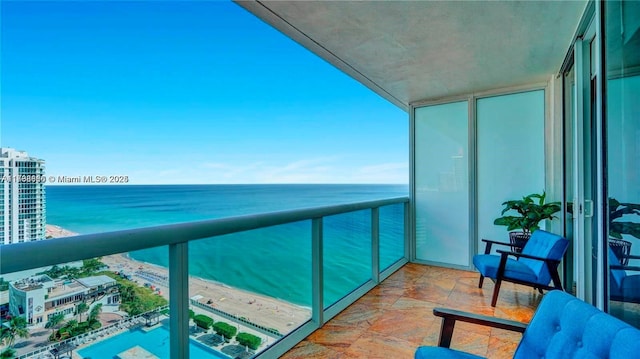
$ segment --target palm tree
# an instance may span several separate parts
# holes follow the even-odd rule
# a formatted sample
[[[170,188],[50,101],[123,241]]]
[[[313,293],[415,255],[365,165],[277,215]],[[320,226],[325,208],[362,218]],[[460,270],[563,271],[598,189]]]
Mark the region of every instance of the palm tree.
[[[69,328],[70,329],[74,329],[78,327],[78,321],[73,319],[68,321],[65,327]]]
[[[27,328],[27,323],[25,317],[16,316],[11,318],[9,322],[9,328],[5,329],[2,333],[0,337],[2,339],[7,339],[8,345],[6,346],[10,349],[13,345],[16,338],[29,338],[29,331]]]
[[[79,322],[82,322],[82,314],[88,311],[89,310],[89,306],[84,302],[80,302],[76,307],[76,313],[79,317]]]
[[[47,323],[46,322],[45,328],[49,328],[52,329],[52,337],[53,335],[56,327],[60,325],[64,320],[65,315],[63,313],[59,312],[52,315]]]
[[[66,275],[68,279],[74,279],[79,277],[82,269],[75,267],[66,266],[63,268]]]
[[[96,321],[98,317],[102,311],[102,303],[99,303],[94,306],[93,307],[90,312],[88,318],[88,320],[90,323]]]
[[[122,303],[131,301],[136,297],[135,292],[135,291],[132,285],[125,285],[121,284],[119,287],[119,291]]]
[[[105,266],[103,262],[101,262],[101,257],[96,257],[98,258],[88,259],[83,261],[83,265],[82,269],[85,273],[90,274],[97,272],[97,271]]]

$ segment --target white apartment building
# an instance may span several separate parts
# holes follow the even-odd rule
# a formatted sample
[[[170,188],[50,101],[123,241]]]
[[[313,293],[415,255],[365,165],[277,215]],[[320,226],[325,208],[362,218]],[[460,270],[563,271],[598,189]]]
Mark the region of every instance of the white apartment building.
[[[33,241],[45,239],[46,215],[46,207],[44,183],[46,179],[44,175],[45,168],[43,160],[31,157],[24,151],[20,151],[10,148],[0,148],[0,245]]]
[[[90,307],[99,303],[103,304],[103,310],[110,311],[109,306],[114,306],[114,311],[119,304],[120,298],[116,280],[104,275],[74,279],[63,279],[55,280],[44,274],[12,282],[9,287],[9,313],[14,316],[24,316],[29,326],[44,326],[51,316],[57,313],[63,313],[67,319],[73,317],[76,311],[76,306],[80,303],[87,303]]]

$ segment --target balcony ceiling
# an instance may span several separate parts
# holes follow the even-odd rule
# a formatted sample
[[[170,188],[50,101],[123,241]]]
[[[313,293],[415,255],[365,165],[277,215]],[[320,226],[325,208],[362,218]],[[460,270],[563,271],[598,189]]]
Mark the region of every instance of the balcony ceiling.
[[[371,2],[349,1],[238,1],[240,5],[395,104],[406,109],[410,103],[421,100],[434,99],[505,87],[536,83],[546,81],[559,70],[586,5],[587,1],[416,1],[389,1]]]

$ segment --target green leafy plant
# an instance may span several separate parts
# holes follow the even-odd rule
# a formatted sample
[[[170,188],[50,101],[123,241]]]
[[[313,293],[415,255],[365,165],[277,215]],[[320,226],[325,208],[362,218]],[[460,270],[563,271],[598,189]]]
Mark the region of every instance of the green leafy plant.
[[[9,282],[4,280],[5,279],[0,277],[0,291],[7,291],[9,288]]]
[[[12,359],[16,357],[15,355],[16,351],[10,348],[6,348],[5,350],[0,353],[0,358],[3,359]]]
[[[49,321],[45,324],[45,328],[48,328],[52,330],[50,337],[54,336],[55,329],[63,323],[65,319],[65,315],[61,312],[58,312],[50,316]]]
[[[236,339],[237,340],[239,345],[246,346],[253,350],[256,350],[260,345],[262,341],[261,338],[258,337],[252,334],[244,332],[241,332],[237,334]]]
[[[199,327],[207,330],[212,327],[214,323],[213,319],[207,316],[202,314],[198,314],[193,317],[194,323]]]
[[[237,331],[237,328],[227,323],[223,322],[216,322],[212,327],[216,333],[223,336],[228,340],[234,337]]]
[[[7,348],[11,349],[17,338],[28,338],[30,334],[27,325],[26,319],[24,317],[16,316],[10,319],[7,327],[1,329],[0,339],[7,342]]]
[[[531,233],[539,228],[539,223],[543,220],[556,218],[555,214],[561,210],[560,202],[555,202],[545,203],[546,193],[544,192],[541,194],[531,194],[524,197],[520,200],[511,200],[503,202],[504,208],[501,214],[502,216],[494,220],[495,225],[507,226],[508,231],[520,229],[525,233]],[[505,215],[506,212],[515,211],[519,215]]]
[[[615,221],[621,218],[625,215],[640,215],[640,204],[628,203],[622,203],[613,198],[609,198],[609,235],[611,238],[622,239],[622,234],[627,234],[639,239],[640,239],[640,223],[625,221]]]

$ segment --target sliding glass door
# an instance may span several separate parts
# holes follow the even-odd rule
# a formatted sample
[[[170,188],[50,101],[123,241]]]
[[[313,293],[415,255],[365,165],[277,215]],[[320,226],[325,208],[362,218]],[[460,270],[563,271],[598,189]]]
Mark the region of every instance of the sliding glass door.
[[[596,25],[594,21],[588,28],[584,36],[576,41],[574,51],[573,107],[571,128],[572,154],[571,171],[571,178],[573,193],[571,204],[573,216],[573,230],[576,282],[576,296],[590,303],[603,307],[600,299],[603,293],[602,282],[601,238],[598,234],[600,230],[599,220],[594,216],[599,205],[597,192],[600,179],[597,170],[602,167],[600,156],[601,150],[601,133],[599,113],[598,84],[599,79],[598,48],[598,40],[596,36]]]
[[[640,260],[627,258],[627,254],[640,255],[640,2],[628,1],[609,1],[604,4],[606,76],[606,123],[608,198],[608,211],[609,240],[610,246],[608,275],[609,310],[613,314],[640,328],[640,291],[640,287],[631,285],[640,278],[640,272],[631,268],[640,266]]]

